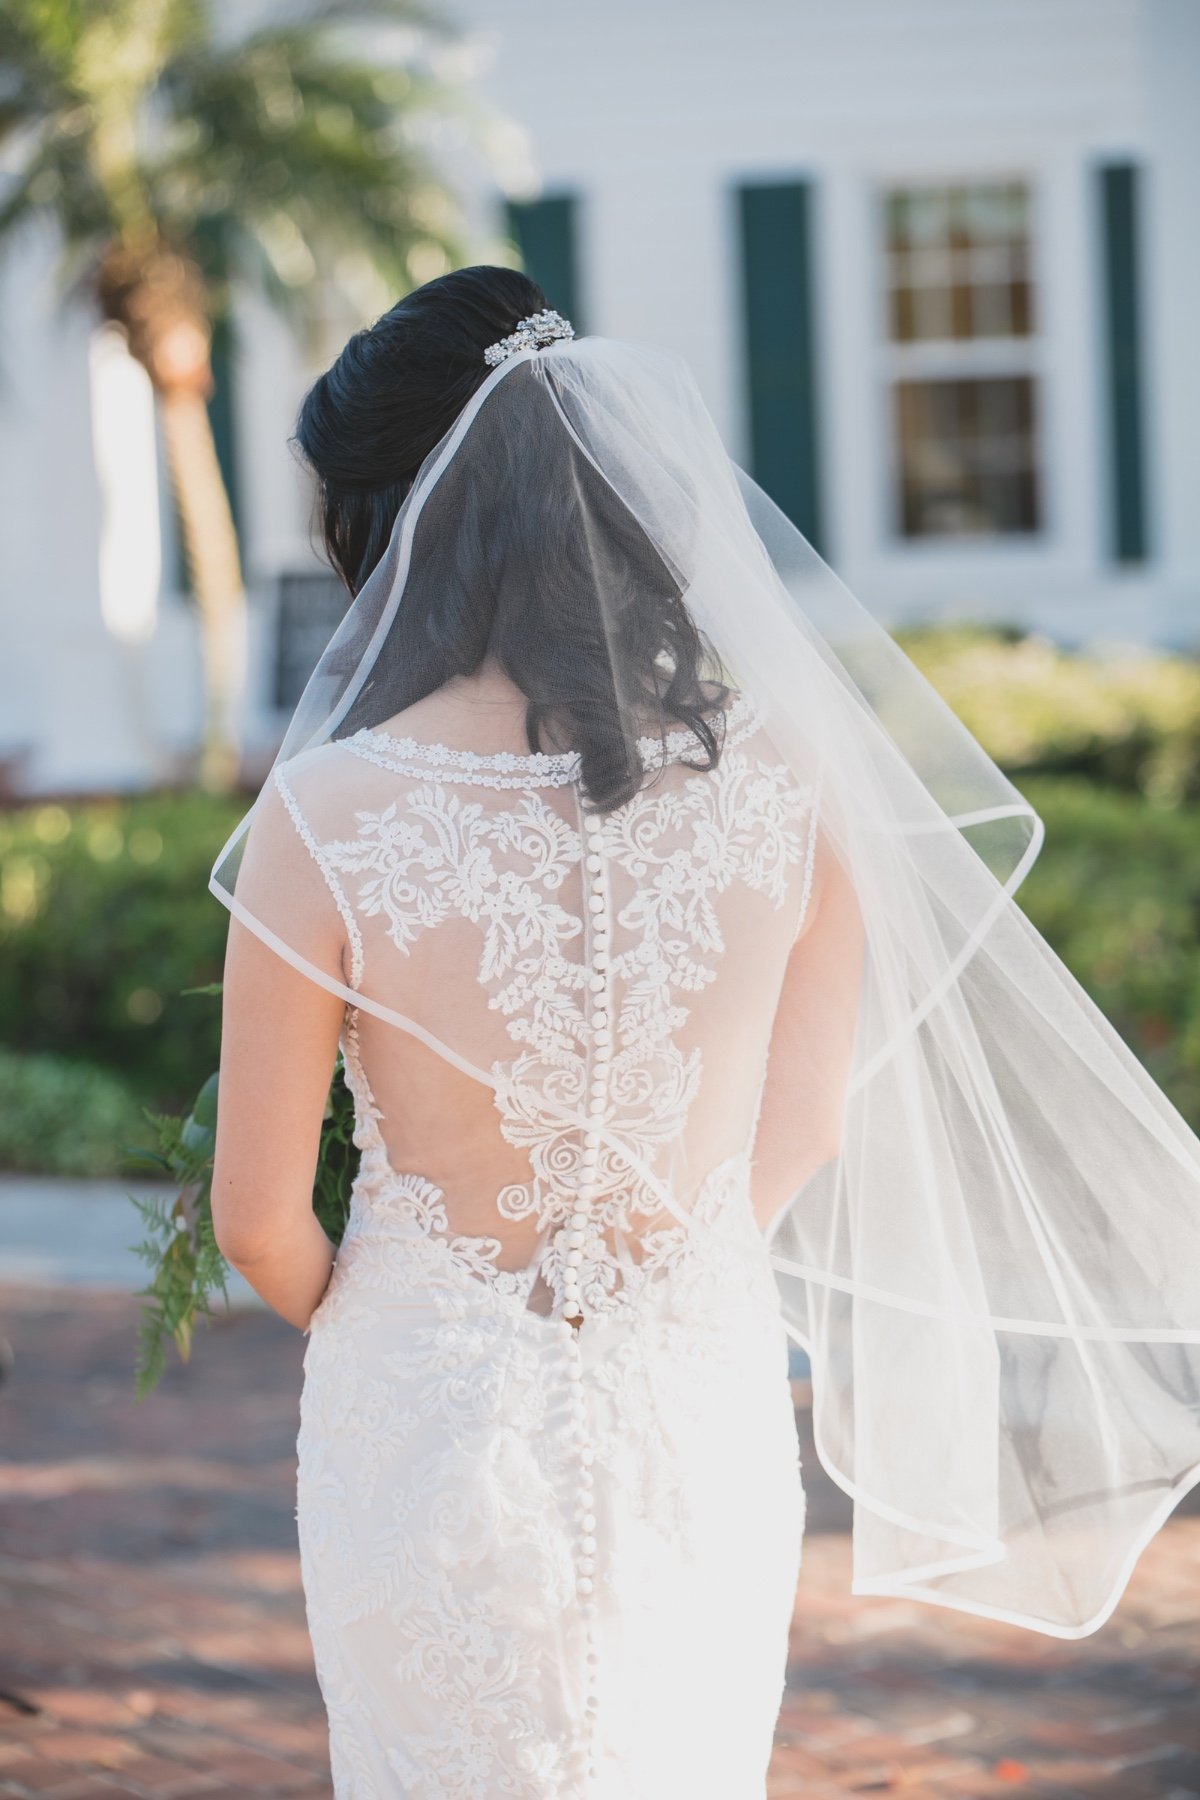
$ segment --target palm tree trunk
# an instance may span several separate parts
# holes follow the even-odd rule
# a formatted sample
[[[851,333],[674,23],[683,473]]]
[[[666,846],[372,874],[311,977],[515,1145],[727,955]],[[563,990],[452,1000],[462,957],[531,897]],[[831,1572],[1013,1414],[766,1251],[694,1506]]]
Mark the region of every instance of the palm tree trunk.
[[[212,791],[228,791],[236,782],[240,767],[239,712],[245,676],[246,644],[245,598],[236,531],[204,396],[186,386],[161,389],[160,401],[168,463],[182,528],[184,550],[200,620],[205,686],[205,723],[201,765],[201,783]]]

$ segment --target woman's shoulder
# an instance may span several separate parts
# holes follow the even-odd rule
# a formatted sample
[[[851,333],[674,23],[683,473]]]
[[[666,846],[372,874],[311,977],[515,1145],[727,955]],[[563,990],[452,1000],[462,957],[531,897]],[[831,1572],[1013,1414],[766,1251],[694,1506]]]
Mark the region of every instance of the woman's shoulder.
[[[369,779],[364,782],[364,768],[340,740],[332,739],[278,759],[262,789],[255,810],[265,820],[288,818],[303,837],[311,831],[317,838],[343,834],[357,807],[369,802]]]

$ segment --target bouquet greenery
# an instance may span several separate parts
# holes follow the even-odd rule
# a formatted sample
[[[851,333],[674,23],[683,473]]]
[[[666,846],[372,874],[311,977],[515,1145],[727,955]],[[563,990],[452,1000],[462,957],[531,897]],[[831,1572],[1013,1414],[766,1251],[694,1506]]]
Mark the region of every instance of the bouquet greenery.
[[[218,1296],[228,1306],[227,1265],[217,1245],[212,1220],[211,1191],[219,1077],[214,1073],[205,1081],[187,1115],[149,1115],[157,1141],[154,1148],[135,1152],[137,1163],[158,1175],[165,1175],[177,1189],[174,1200],[132,1198],[147,1233],[135,1249],[151,1269],[149,1284],[138,1293],[142,1303],[137,1371],[138,1397],[151,1393],[165,1371],[169,1341],[173,1341],[183,1361],[189,1360],[197,1320],[213,1316],[213,1300]],[[353,1101],[344,1081],[340,1057],[325,1108],[313,1194],[313,1210],[332,1243],[339,1243],[345,1229],[358,1154],[352,1138],[354,1124]]]

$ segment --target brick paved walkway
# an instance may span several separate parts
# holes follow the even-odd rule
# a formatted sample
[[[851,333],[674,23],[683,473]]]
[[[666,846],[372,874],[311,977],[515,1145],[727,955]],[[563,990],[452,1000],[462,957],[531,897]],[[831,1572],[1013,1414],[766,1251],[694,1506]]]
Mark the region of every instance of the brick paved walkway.
[[[138,1407],[129,1396],[133,1303],[124,1295],[0,1288],[0,1329],[16,1358],[0,1406],[0,1794],[55,1800],[114,1800],[114,1796],[329,1795],[323,1727],[307,1643],[294,1547],[293,1453],[302,1340],[265,1313],[237,1313],[201,1340],[192,1370],[174,1370],[156,1398]],[[980,1800],[993,1795],[1171,1800],[1200,1796],[1200,1508],[1176,1517],[1145,1554],[1127,1598],[1103,1632],[1072,1645],[922,1607],[848,1598],[847,1507],[809,1455],[810,1528],[795,1620],[791,1674],[769,1791],[773,1800],[898,1792],[908,1800]]]

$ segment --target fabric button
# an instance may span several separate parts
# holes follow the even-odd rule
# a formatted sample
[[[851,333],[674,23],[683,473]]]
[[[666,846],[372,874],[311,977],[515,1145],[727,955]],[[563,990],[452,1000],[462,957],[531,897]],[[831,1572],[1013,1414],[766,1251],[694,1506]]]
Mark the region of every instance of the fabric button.
[[[604,897],[599,894],[594,894],[590,897],[589,904],[592,911],[597,913],[603,911],[606,903]]]

